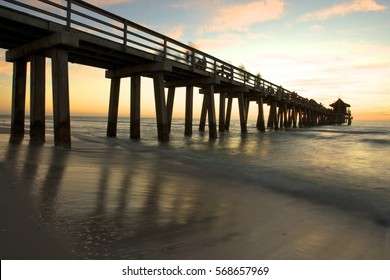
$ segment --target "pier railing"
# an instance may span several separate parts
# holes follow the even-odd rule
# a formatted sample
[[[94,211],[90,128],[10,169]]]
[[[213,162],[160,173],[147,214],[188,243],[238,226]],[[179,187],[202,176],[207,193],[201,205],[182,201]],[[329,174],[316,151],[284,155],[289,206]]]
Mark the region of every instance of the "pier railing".
[[[147,53],[156,55],[160,60],[173,60],[180,63],[188,65],[194,69],[205,71],[232,81],[237,82],[246,86],[262,92],[266,95],[274,97],[277,100],[284,100],[299,104],[309,103],[307,99],[302,97],[295,93],[242,69],[176,40],[97,7],[81,0],[58,0],[54,1],[46,0],[31,1],[13,0],[1,0],[0,5],[26,13],[55,23],[100,37],[123,45],[125,48],[128,47],[143,51]]]

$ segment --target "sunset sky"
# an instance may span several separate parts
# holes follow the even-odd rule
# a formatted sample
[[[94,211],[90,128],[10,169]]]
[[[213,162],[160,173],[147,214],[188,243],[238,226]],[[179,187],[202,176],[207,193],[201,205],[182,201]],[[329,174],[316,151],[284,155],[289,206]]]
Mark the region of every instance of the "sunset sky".
[[[220,0],[90,0],[88,2],[185,43],[193,43],[198,49],[238,66],[242,64],[249,71],[255,74],[259,71],[264,78],[308,98],[312,98],[327,106],[339,98],[350,104],[355,120],[377,119],[390,120],[390,0],[336,0],[320,1],[298,0],[252,0],[246,1]],[[108,80],[104,78],[104,70],[77,65],[70,65],[71,110],[73,115],[106,115],[108,110],[109,91],[110,85]],[[4,62],[5,50],[0,49],[0,114],[9,114],[11,107],[12,64]],[[142,87],[142,115],[154,116],[154,102],[151,80],[144,79]],[[120,116],[129,116],[129,79],[125,79],[121,87]],[[184,116],[184,91],[178,91],[174,112],[177,117]],[[51,80],[48,74],[47,81],[47,112],[51,114]],[[201,95],[195,94],[194,118],[199,117]],[[254,119],[255,108],[249,116]]]

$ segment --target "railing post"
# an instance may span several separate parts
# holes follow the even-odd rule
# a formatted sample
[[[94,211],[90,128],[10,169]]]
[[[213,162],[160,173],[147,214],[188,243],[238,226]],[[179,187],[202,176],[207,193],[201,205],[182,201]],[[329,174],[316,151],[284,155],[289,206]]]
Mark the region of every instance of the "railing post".
[[[195,49],[193,48],[191,48],[192,53],[191,54],[191,62],[192,70],[196,69],[195,68]]]
[[[163,59],[166,60],[167,52],[167,38],[168,37],[164,36],[164,46],[163,55]]]
[[[125,49],[127,47],[128,31],[128,24],[127,20],[124,21],[123,40],[123,45]]]
[[[72,0],[67,0],[67,20],[66,25],[69,30],[71,27],[71,10],[72,12],[71,8]]]

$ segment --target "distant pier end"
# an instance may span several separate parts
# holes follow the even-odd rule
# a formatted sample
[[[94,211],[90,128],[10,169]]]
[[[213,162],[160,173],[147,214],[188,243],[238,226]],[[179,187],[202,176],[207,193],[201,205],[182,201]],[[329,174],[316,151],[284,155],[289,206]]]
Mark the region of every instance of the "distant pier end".
[[[329,105],[332,109],[329,115],[329,123],[332,124],[336,124],[340,125],[346,123],[351,126],[353,117],[352,117],[350,108],[351,106],[343,101],[339,98],[338,100],[333,103]]]

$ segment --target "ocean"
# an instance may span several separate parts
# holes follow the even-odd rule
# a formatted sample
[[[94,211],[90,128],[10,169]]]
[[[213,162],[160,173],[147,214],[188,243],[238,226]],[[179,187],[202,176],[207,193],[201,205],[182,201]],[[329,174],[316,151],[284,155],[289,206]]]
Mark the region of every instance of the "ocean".
[[[8,144],[10,116],[0,116],[1,139],[0,165],[3,176],[13,177],[12,184],[22,189],[37,214],[33,218],[36,223],[48,228],[66,240],[75,258],[110,259],[234,259],[238,258],[307,259],[390,259],[390,131],[388,122],[355,122],[350,126],[319,126],[307,128],[291,128],[262,132],[257,130],[254,122],[249,121],[247,134],[240,134],[239,122],[233,121],[229,132],[219,133],[218,139],[209,139],[208,132],[199,132],[195,120],[192,137],[184,136],[184,119],[174,119],[169,142],[164,143],[157,141],[157,130],[154,118],[143,118],[141,122],[141,140],[129,139],[129,118],[119,118],[117,138],[106,138],[106,117],[73,117],[71,121],[72,133],[72,150],[54,148],[51,119],[47,120],[46,144],[39,146],[29,144],[28,133],[21,145]]]

